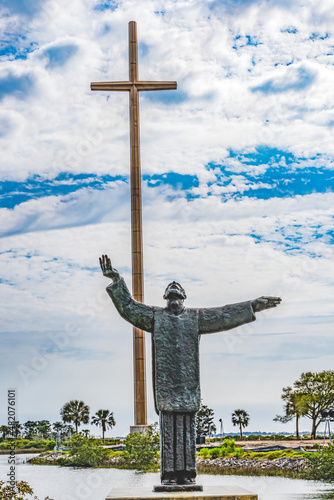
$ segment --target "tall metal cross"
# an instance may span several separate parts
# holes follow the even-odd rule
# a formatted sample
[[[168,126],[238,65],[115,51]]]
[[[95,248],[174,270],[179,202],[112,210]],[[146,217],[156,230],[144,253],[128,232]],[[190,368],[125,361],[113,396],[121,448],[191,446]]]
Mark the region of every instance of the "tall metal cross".
[[[91,91],[129,91],[130,101],[130,155],[131,167],[130,171],[131,189],[131,215],[132,237],[132,273],[133,295],[134,299],[140,302],[144,300],[143,263],[142,220],[141,181],[140,152],[139,113],[139,91],[170,90],[177,88],[177,82],[163,82],[139,81],[138,75],[137,24],[133,21],[129,21],[129,81],[91,83]],[[133,332],[134,348],[134,405],[135,427],[147,425],[146,378],[145,353],[145,338],[143,332],[135,327]]]

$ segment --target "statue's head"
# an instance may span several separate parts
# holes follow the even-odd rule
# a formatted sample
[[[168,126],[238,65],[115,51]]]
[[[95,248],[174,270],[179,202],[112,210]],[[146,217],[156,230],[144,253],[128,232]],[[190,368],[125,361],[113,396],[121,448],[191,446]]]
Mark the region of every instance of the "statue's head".
[[[174,281],[167,286],[163,298],[166,300],[183,300],[187,299],[185,291],[182,286],[178,283]]]

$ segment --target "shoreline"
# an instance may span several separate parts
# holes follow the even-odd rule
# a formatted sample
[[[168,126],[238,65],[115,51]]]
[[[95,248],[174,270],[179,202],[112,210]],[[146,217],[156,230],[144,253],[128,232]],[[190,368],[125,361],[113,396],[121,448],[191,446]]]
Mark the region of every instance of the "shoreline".
[[[254,459],[231,457],[211,459],[209,458],[205,459],[197,457],[197,474],[225,475],[262,476],[277,476],[300,479],[307,479],[307,468],[305,458],[288,458],[286,457],[273,459],[261,458],[252,458]],[[58,459],[65,457],[59,452],[51,452],[41,456],[35,457],[28,461],[32,465],[58,466],[67,467],[66,465],[58,463]],[[119,465],[119,458],[113,457],[106,463],[96,467],[86,467],[89,468],[113,468],[135,470],[124,465]],[[153,472],[150,470],[143,472]]]
[[[31,448],[27,449],[15,449],[15,454],[27,454],[36,453],[40,454],[46,451],[48,451],[47,450],[39,448]],[[9,455],[11,450],[1,450],[0,448],[0,455]]]

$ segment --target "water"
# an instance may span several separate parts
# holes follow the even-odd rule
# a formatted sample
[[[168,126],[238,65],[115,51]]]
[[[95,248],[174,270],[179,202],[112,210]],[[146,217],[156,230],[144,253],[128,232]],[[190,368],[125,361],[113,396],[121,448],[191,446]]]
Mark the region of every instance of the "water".
[[[26,480],[34,490],[35,494],[42,500],[48,495],[55,500],[103,500],[112,488],[123,487],[151,487],[155,484],[159,484],[159,473],[138,473],[134,471],[113,469],[78,469],[63,467],[30,465],[25,461],[35,455],[18,455],[17,459],[19,463],[16,467],[16,474],[17,480]],[[199,475],[196,481],[204,486],[209,485],[237,485],[258,494],[260,500],[334,500],[334,485],[327,483],[272,477],[253,477],[237,476]],[[0,479],[6,480],[6,475],[10,470],[7,462],[8,456],[0,454]]]

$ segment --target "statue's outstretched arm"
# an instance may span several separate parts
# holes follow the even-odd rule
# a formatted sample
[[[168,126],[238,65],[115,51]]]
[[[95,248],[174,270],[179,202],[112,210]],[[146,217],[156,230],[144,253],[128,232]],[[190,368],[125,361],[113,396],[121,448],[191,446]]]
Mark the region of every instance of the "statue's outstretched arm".
[[[149,332],[153,332],[154,317],[153,308],[134,300],[129,291],[124,280],[116,269],[112,267],[111,260],[107,255],[103,255],[100,259],[100,264],[103,275],[113,280],[106,289],[108,294],[112,300],[118,312],[124,319],[140,329]]]
[[[254,300],[228,305],[222,307],[199,309],[199,333],[202,334],[212,333],[229,330],[256,320],[255,313],[266,309],[275,307],[280,304],[281,299],[277,297],[261,297]]]

